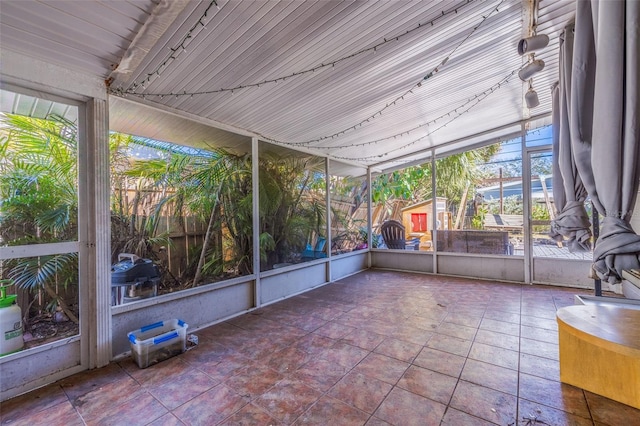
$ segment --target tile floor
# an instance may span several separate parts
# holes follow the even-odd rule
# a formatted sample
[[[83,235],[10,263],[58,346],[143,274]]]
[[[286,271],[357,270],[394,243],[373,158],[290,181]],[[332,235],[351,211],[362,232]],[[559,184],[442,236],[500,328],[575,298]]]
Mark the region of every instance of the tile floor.
[[[556,309],[573,303],[575,290],[551,287],[516,285],[448,277],[371,270],[196,332],[200,342],[193,350],[143,370],[128,359],[97,370],[85,372],[0,404],[1,425],[216,425],[363,425],[613,425],[640,425],[640,411],[559,382]]]

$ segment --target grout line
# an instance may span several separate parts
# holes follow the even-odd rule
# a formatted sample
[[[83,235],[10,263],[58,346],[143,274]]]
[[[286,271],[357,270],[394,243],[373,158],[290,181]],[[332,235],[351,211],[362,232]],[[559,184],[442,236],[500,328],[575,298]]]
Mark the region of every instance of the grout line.
[[[521,367],[521,363],[522,353],[521,349],[522,335],[522,326],[523,328],[522,319],[522,309],[523,297],[524,295],[521,287],[520,292],[520,322],[519,327],[518,350],[518,368],[516,398],[516,416],[515,420],[514,425],[517,425],[520,417],[519,407],[520,405],[520,389]]]

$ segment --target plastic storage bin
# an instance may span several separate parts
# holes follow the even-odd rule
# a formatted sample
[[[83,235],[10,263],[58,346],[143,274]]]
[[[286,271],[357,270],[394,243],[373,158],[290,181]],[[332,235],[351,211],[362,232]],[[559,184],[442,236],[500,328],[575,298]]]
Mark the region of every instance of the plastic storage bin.
[[[177,355],[186,351],[186,331],[189,325],[178,319],[172,319],[151,324],[143,327],[138,330],[129,332],[128,337],[130,343],[132,355],[136,363],[140,368],[144,368]]]

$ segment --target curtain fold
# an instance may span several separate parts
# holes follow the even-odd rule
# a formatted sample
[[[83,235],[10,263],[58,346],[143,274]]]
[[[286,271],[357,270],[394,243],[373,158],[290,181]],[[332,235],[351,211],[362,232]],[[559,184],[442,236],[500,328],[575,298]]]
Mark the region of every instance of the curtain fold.
[[[569,109],[564,113],[560,104],[561,115],[567,116],[570,125],[571,143],[576,168],[583,183],[597,210],[604,216],[599,237],[595,245],[593,270],[602,279],[611,283],[620,283],[622,269],[640,269],[640,238],[629,224],[637,196],[640,173],[640,107],[639,65],[640,61],[639,29],[640,25],[640,2],[634,0],[624,1],[578,1],[576,5],[575,34],[570,80],[564,87],[570,87]],[[564,176],[572,171],[561,161],[559,165]]]
[[[584,205],[587,195],[587,191],[582,182],[573,155],[570,126],[571,75],[574,39],[574,23],[569,23],[560,38],[559,69],[560,82],[552,87],[553,117],[553,155],[556,160],[553,165],[553,186],[554,204],[557,210],[555,219],[551,221],[551,230],[549,235],[557,241],[563,241],[563,237],[567,237],[567,246],[570,252],[591,251],[591,238],[590,221]]]
[[[596,63],[592,155],[593,173],[597,192],[605,217],[602,222],[601,233],[594,251],[594,269],[601,278],[610,282],[620,282],[622,269],[640,269],[640,238],[629,225],[638,192],[638,181],[640,177],[640,124],[639,120],[640,86],[640,47],[639,36],[640,16],[640,1],[593,1],[593,7],[596,11]]]

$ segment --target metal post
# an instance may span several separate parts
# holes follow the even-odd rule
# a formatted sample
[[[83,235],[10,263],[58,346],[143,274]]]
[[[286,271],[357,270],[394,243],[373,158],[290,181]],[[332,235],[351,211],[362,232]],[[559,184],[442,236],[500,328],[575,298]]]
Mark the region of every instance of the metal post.
[[[593,243],[594,250],[596,244],[599,237],[599,213],[595,207],[593,201],[591,202],[592,208],[592,216],[593,232],[594,244]],[[596,276],[594,282],[595,296],[602,296],[602,284],[600,279]]]
[[[332,235],[331,230],[332,222],[330,188],[329,182],[330,170],[330,159],[325,157],[325,188],[326,218],[326,226],[327,244],[325,249],[327,250],[327,258],[329,260],[325,263],[326,267],[325,269],[326,273],[325,282],[332,282],[331,269],[331,262],[332,240]]]
[[[433,263],[432,267],[434,275],[438,273],[438,266],[437,257],[438,253],[437,246],[437,208],[436,175],[436,168],[435,149],[432,149],[431,154],[431,168],[432,174],[431,178],[432,186],[432,234],[431,232],[433,254],[432,259]]]
[[[108,101],[104,99],[92,98],[80,112],[86,123],[85,129],[80,128],[80,139],[85,142],[79,144],[80,153],[79,164],[80,174],[83,178],[85,191],[80,192],[80,209],[84,214],[80,215],[81,228],[80,241],[80,279],[92,284],[86,286],[88,291],[81,286],[80,301],[81,305],[80,314],[81,333],[88,333],[89,339],[82,339],[82,346],[88,346],[89,358],[89,369],[108,365],[112,355],[112,330],[110,272],[111,257],[110,252],[110,226],[109,203],[110,192],[109,173],[109,139],[108,132],[109,114]]]
[[[372,235],[372,182],[371,169],[370,165],[367,169],[367,202],[368,200],[367,207],[367,244],[368,250],[367,267],[370,268],[372,264],[371,259],[371,252],[373,240]]]
[[[526,144],[526,129],[524,121],[521,125],[521,132],[522,172],[523,202],[523,219],[524,247],[524,282],[531,284],[533,280],[533,269],[532,265],[533,261],[533,244],[531,236],[531,223],[532,219],[531,206],[531,197],[532,193],[531,184],[531,154],[528,150]]]
[[[252,202],[253,214],[252,219],[253,235],[253,273],[255,277],[254,296],[254,306],[259,308],[261,304],[260,273],[260,249],[259,234],[260,228],[259,205],[259,142],[257,138],[253,137],[252,140],[252,153],[251,157],[252,165]]]
[[[504,168],[500,167],[499,172],[499,185],[500,205],[500,214],[504,214],[504,198],[503,177],[503,169]]]

